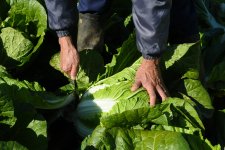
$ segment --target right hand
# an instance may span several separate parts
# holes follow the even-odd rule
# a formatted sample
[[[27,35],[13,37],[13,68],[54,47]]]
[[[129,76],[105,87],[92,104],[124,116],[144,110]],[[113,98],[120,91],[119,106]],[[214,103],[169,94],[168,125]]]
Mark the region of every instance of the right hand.
[[[70,36],[59,37],[60,51],[60,64],[61,70],[67,74],[72,80],[75,80],[78,72],[79,67],[79,63],[80,59],[79,58],[79,54],[77,50],[73,44],[72,39]]]
[[[131,90],[131,91],[135,91],[141,87],[141,86],[146,89],[150,97],[150,106],[155,106],[157,97],[157,94],[161,97],[162,101],[166,100],[166,99],[169,95],[169,94],[163,81],[160,70],[159,65],[159,59],[150,59],[152,60],[143,59],[142,63],[141,64],[136,73],[135,82],[132,87]]]

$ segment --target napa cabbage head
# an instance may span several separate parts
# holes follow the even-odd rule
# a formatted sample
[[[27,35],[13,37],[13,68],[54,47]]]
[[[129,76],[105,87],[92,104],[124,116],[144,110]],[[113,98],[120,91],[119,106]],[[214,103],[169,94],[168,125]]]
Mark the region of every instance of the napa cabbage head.
[[[3,7],[9,9],[7,13],[7,9],[4,9],[4,16],[5,17],[1,16],[3,20],[0,25],[0,65],[3,65],[10,69],[15,69],[15,68],[23,66],[29,62],[35,55],[38,52],[39,48],[43,42],[46,30],[47,30],[47,15],[45,9],[38,1],[22,0],[12,0],[9,2],[2,3]]]
[[[146,91],[142,88],[133,93],[130,89],[133,83],[135,74],[135,71],[140,63],[139,59],[135,64],[128,68],[127,68],[120,72],[110,77],[100,81],[95,84],[88,89],[82,96],[80,102],[77,107],[75,121],[75,125],[79,134],[83,137],[89,135],[100,122],[100,118],[103,114],[108,112],[112,110],[115,105],[119,102],[124,101],[126,101],[130,99],[141,99],[146,102],[145,103],[147,106],[148,104],[149,97]]]

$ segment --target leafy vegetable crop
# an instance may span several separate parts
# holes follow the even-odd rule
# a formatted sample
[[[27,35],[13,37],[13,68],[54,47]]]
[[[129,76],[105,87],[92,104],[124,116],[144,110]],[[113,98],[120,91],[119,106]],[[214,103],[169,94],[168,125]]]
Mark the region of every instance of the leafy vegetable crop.
[[[163,102],[158,98],[156,107],[150,107],[148,102],[150,97],[143,88],[131,93],[130,88],[134,81],[135,73],[142,60],[141,56],[136,47],[135,35],[131,12],[131,1],[114,1],[109,11],[108,18],[104,27],[105,35],[105,49],[99,52],[87,50],[80,52],[81,61],[77,78],[77,88],[73,83],[59,68],[59,49],[58,40],[54,33],[47,28],[47,15],[43,0],[1,0],[0,5],[0,137],[0,150],[14,149],[18,150],[77,149],[119,149],[126,150],[139,149],[198,150],[219,150],[225,148],[225,80],[224,76],[225,64],[225,39],[224,0],[196,0],[195,5],[197,9],[201,39],[195,43],[188,43],[168,45],[167,50],[161,58],[160,66],[165,83],[171,95]],[[117,37],[119,32],[121,36]]]

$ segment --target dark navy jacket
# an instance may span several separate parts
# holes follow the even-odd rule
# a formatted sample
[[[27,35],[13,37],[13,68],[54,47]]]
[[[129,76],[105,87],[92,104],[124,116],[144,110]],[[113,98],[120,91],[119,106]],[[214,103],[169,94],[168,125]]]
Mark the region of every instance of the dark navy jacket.
[[[156,57],[159,57],[166,48],[167,44],[170,40],[168,37],[172,38],[173,43],[176,43],[176,38],[179,43],[181,43],[183,39],[187,38],[195,34],[198,34],[197,22],[197,18],[195,13],[194,6],[192,0],[132,0],[133,5],[132,14],[136,32],[137,45],[138,49],[142,54],[144,58],[148,59]],[[75,14],[75,6],[73,0],[45,0],[46,6],[48,11],[48,15],[49,27],[56,32],[59,37],[69,35],[69,29],[74,23],[76,19],[74,14]],[[89,12],[98,13],[102,11],[108,0],[79,0],[78,9],[80,13],[84,13]]]

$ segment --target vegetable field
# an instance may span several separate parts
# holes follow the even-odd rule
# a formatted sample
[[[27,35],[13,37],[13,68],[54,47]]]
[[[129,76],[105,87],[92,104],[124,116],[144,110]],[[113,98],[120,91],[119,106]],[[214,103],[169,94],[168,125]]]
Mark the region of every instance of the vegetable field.
[[[40,0],[0,0],[0,150],[60,150],[75,149],[140,150],[156,150],[160,149],[167,150],[223,150],[225,146],[225,0],[195,0],[201,39],[195,43],[187,43],[172,45],[168,45],[167,49],[161,59],[160,65],[164,81],[170,93],[170,97],[162,103],[159,98],[156,107],[149,107],[149,96],[143,87],[134,93],[129,90],[134,81],[135,73],[141,62],[142,58],[136,47],[134,27],[131,14],[131,0],[114,1],[106,16],[107,19],[103,26],[105,42],[105,47],[103,51],[85,50],[79,53],[81,60],[77,80],[77,87],[59,68],[59,49],[58,40],[54,32],[47,27],[47,16],[44,1]]]

